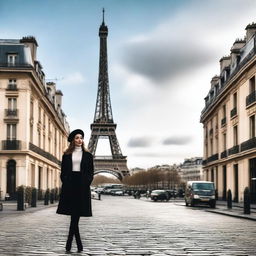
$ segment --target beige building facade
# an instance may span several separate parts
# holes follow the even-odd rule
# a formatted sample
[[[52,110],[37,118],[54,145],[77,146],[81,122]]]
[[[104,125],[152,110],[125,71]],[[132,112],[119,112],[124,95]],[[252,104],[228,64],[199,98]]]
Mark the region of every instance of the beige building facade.
[[[1,131],[0,136],[0,182],[1,200],[8,194],[11,198],[15,198],[16,187],[21,185],[35,187],[42,190],[55,188],[60,186],[60,163],[63,152],[67,145],[67,136],[69,132],[69,127],[64,113],[61,108],[62,98],[62,92],[56,89],[55,83],[46,83],[44,74],[40,63],[36,57],[36,53],[38,45],[35,37],[25,37],[20,40],[8,40],[4,39],[0,40],[0,127]]]
[[[188,181],[203,180],[203,176],[202,159],[203,161],[202,157],[192,157],[194,158],[189,158],[185,159],[180,168],[180,174],[182,181],[186,182]]]
[[[220,59],[220,75],[213,77],[211,81],[211,87],[209,92],[205,99],[205,107],[201,114],[201,121],[204,127],[204,159],[203,163],[204,179],[215,182],[219,198],[226,200],[227,190],[231,189],[233,200],[238,202],[243,201],[243,192],[246,187],[250,187],[252,201],[256,203],[256,101],[256,89],[255,85],[256,75],[256,42],[255,38],[256,28],[256,24],[252,23],[246,27],[246,35],[244,39],[235,41],[231,49],[230,55]]]

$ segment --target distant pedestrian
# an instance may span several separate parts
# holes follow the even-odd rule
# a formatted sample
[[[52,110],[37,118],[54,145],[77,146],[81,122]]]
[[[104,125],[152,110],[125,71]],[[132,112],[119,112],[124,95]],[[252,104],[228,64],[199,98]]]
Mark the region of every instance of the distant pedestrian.
[[[93,179],[94,169],[93,161],[93,157],[84,146],[84,131],[78,129],[71,132],[68,137],[68,141],[70,143],[62,158],[61,171],[60,177],[62,182],[62,187],[59,204],[57,210],[58,214],[70,215],[71,217],[70,227],[66,244],[66,251],[70,252],[72,245],[73,236],[75,236],[78,252],[83,251],[83,247],[78,227],[80,216],[88,217],[92,216],[91,201],[91,196],[90,185]]]

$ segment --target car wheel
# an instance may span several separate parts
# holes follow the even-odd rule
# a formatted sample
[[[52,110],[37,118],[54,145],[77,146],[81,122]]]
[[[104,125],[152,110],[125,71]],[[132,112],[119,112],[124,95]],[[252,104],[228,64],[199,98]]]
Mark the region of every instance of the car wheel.
[[[190,204],[192,208],[193,207],[194,207],[195,204],[193,199],[192,199]]]
[[[216,202],[211,202],[210,205],[211,208],[216,208]]]

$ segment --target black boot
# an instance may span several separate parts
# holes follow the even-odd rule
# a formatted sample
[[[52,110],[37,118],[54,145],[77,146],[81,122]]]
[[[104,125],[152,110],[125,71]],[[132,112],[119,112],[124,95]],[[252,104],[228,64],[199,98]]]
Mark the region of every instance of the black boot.
[[[80,236],[79,229],[75,234],[76,242],[77,244],[77,248],[78,252],[82,252],[83,251],[83,247]]]
[[[65,249],[66,247],[66,252],[70,252],[71,250],[72,245],[73,235],[71,235],[69,234],[66,244],[66,245]]]
[[[73,236],[74,236],[75,228],[73,223],[71,220],[69,231],[68,238],[66,243],[66,247],[64,248],[66,248],[66,252],[70,252],[71,251]]]

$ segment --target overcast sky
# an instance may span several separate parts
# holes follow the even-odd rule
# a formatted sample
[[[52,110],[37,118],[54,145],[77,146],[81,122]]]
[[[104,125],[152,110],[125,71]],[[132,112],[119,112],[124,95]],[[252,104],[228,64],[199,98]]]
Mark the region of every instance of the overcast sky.
[[[109,29],[108,44],[109,78],[112,109],[117,128],[116,132],[123,154],[127,156],[129,169],[137,166],[146,168],[158,164],[170,164],[183,162],[184,158],[203,155],[203,129],[199,121],[201,112],[204,106],[204,99],[210,88],[210,79],[219,72],[219,58],[228,54],[235,39],[244,37],[246,25],[256,21],[256,1],[252,0],[146,0],[45,0],[11,0],[0,0],[0,39],[19,39],[24,36],[34,35],[39,43],[37,58],[41,63],[47,79],[56,79],[57,86],[64,94],[62,107],[72,130],[81,127],[85,132],[85,139],[88,143],[90,135],[90,125],[93,121],[96,101],[99,59],[99,43],[98,30],[102,20],[102,7],[105,7],[105,22]],[[108,140],[100,140],[97,154],[110,154]]]

